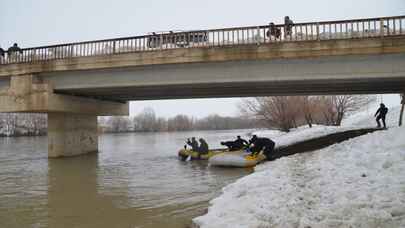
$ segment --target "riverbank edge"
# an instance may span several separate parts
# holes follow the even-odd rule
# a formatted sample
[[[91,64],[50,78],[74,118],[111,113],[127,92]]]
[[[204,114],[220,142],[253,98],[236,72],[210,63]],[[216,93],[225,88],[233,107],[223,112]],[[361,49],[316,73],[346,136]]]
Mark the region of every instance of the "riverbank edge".
[[[381,128],[360,128],[356,129],[351,129],[340,132],[331,133],[325,135],[296,142],[290,145],[287,145],[276,148],[275,151],[274,156],[267,161],[262,162],[264,163],[274,161],[280,158],[297,154],[306,153],[322,149],[341,142],[364,135],[372,133],[377,131],[386,130]],[[188,228],[202,228],[197,224],[195,223],[193,218]],[[207,214],[209,208],[207,208],[205,213],[198,216],[197,217]],[[299,150],[300,147],[304,147],[303,149]],[[324,144],[319,144],[320,141]],[[238,179],[245,178],[241,177]]]

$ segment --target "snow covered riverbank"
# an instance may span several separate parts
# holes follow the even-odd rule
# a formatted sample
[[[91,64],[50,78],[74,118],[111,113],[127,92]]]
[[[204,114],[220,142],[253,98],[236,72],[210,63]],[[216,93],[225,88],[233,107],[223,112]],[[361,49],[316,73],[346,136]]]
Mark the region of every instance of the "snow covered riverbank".
[[[393,127],[386,131],[381,131],[355,138],[314,152],[286,157],[257,166],[255,173],[245,177],[224,188],[221,196],[211,201],[211,206],[206,215],[194,219],[194,223],[203,228],[220,228],[296,227],[405,227],[405,127]],[[375,126],[374,119],[368,115],[356,115],[355,119],[350,119],[350,125],[358,125],[371,127]],[[398,119],[393,110],[388,120],[392,127]],[[289,134],[274,137],[276,142],[281,141]],[[301,129],[296,132],[304,132],[308,129]],[[296,139],[283,141],[287,143]]]

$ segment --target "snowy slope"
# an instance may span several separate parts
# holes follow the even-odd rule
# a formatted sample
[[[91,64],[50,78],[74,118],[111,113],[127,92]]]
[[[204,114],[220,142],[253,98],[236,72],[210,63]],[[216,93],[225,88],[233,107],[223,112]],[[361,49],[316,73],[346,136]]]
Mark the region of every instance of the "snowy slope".
[[[371,127],[375,127],[377,124],[374,115],[376,110],[364,110],[362,111],[354,114],[348,118],[343,120],[342,125],[342,126],[346,127],[347,126],[358,126]],[[388,127],[394,127],[398,125],[399,118],[400,106],[396,106],[392,107],[388,107],[389,111],[386,117],[387,128]],[[373,105],[378,108],[378,105]]]
[[[312,129],[306,125],[295,129],[291,129],[291,131],[287,133],[274,130],[268,130],[256,131],[252,133],[257,135],[259,137],[267,137],[271,139],[276,142],[276,147],[288,146],[300,141],[303,141],[316,138],[337,132],[341,132],[358,128],[357,126],[353,126],[337,127],[333,126],[313,125]],[[277,134],[274,132],[280,132]]]
[[[393,127],[386,131],[381,131],[355,138],[314,152],[286,157],[258,166],[255,173],[245,177],[224,188],[221,196],[211,201],[211,206],[207,214],[194,219],[194,223],[204,228],[229,228],[302,227],[405,227],[405,127]],[[375,123],[373,118],[368,118],[369,115],[358,115],[351,117],[350,124],[373,127]],[[395,110],[390,109],[389,121],[396,124],[398,120]]]
[[[375,110],[366,109],[354,114],[347,118],[342,121],[342,126],[337,127],[333,126],[313,125],[312,129],[305,125],[292,130],[288,133],[283,132],[276,130],[261,130],[250,133],[255,134],[260,137],[267,137],[273,139],[276,143],[276,147],[285,146],[291,145],[297,142],[316,138],[330,134],[340,132],[361,128],[373,128],[377,126],[374,115]],[[394,127],[398,124],[400,105],[392,108],[389,107],[389,112],[386,119],[387,127]],[[378,103],[372,106],[378,107]]]

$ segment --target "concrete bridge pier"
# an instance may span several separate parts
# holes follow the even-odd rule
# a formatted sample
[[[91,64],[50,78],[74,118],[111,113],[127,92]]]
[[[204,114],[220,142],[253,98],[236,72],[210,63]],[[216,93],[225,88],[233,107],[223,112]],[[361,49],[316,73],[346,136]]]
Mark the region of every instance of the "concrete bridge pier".
[[[65,113],[48,113],[48,156],[51,157],[73,156],[98,151],[97,117],[94,115],[89,115]]]
[[[0,112],[11,112],[16,113],[20,112],[37,113],[48,113],[48,157],[63,157],[79,155],[98,151],[97,116],[129,115],[129,104],[75,96],[63,95],[54,93],[52,84],[42,79],[41,77],[30,74],[26,75],[12,76],[4,80],[0,83]]]

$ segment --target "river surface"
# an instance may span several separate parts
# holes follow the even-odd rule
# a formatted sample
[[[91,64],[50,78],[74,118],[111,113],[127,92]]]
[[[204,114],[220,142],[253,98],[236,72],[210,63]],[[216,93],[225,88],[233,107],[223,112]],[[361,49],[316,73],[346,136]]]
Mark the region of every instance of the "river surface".
[[[47,137],[0,138],[0,228],[11,228],[39,227],[62,228],[144,228],[155,227],[175,228],[187,227],[193,217],[203,214],[207,208],[209,200],[219,195],[221,188],[241,177],[252,172],[252,169],[232,169],[209,167],[205,161],[182,162],[177,159],[177,152],[184,144],[184,140],[189,136],[204,137],[211,147],[218,147],[220,141],[233,139],[237,134],[246,135],[250,130],[214,131],[163,133],[104,134],[99,137],[99,153],[63,159],[47,159]]]

